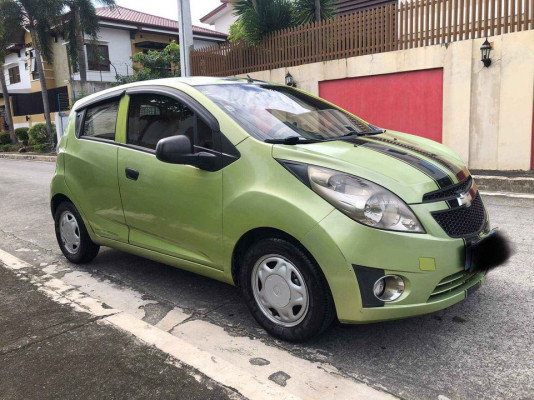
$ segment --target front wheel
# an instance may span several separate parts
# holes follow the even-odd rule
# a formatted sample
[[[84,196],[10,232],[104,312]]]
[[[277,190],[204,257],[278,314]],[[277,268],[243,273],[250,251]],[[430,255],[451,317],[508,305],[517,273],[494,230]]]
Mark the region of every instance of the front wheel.
[[[81,217],[75,206],[71,203],[65,201],[60,204],[56,210],[54,218],[55,220],[55,231],[57,240],[60,248],[65,257],[71,262],[79,264],[89,262],[95,258],[99,251],[100,246],[96,244],[91,240]]]
[[[259,324],[272,335],[283,340],[298,342],[306,340],[323,332],[331,323],[335,315],[333,301],[326,280],[316,263],[302,250],[288,241],[278,238],[262,239],[254,244],[245,255],[241,269],[240,280],[242,291],[250,311]]]

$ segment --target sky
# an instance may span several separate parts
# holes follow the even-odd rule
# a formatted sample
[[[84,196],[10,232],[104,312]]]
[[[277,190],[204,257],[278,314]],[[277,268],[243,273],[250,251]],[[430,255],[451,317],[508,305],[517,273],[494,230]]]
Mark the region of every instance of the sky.
[[[158,16],[175,20],[178,20],[178,7],[177,9],[178,0],[116,0],[116,3],[121,6]],[[190,0],[192,20],[193,25],[201,26],[213,29],[213,26],[200,23],[199,19],[221,4],[219,0]],[[99,6],[97,1],[96,3],[97,7]]]

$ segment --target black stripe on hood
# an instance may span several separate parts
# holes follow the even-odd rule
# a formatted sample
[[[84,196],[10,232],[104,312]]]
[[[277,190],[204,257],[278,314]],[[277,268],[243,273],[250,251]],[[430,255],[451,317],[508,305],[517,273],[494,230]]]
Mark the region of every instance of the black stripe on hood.
[[[459,182],[463,181],[467,176],[464,169],[450,162],[442,157],[438,155],[424,150],[406,141],[395,139],[393,140],[388,138],[382,137],[369,137],[365,139],[373,141],[377,141],[400,147],[417,153],[432,160],[447,169],[455,175]]]
[[[370,149],[399,160],[421,171],[434,180],[439,188],[443,188],[453,184],[451,177],[443,170],[429,162],[415,155],[406,152],[401,148],[389,144],[385,145],[378,142],[360,138],[345,139],[356,146],[361,146]]]

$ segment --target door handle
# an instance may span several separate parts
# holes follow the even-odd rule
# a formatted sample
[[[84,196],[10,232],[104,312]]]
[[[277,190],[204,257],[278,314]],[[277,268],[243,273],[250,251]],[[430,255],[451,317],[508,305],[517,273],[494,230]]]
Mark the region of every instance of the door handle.
[[[126,168],[125,171],[126,177],[131,180],[135,181],[138,179],[139,175],[139,171],[136,170],[131,168]]]

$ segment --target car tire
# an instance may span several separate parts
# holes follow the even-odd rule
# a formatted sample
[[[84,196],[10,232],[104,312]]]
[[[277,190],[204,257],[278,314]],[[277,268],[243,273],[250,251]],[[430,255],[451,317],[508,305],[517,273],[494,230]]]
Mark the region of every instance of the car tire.
[[[84,223],[77,209],[72,203],[65,201],[60,204],[57,208],[54,216],[56,237],[60,248],[65,257],[70,261],[77,264],[82,264],[92,261],[98,254],[100,247],[91,240]]]
[[[280,238],[267,238],[257,242],[250,247],[243,257],[240,270],[240,286],[248,307],[256,321],[271,335],[282,340],[293,342],[302,342],[320,334],[329,327],[335,316],[335,308],[329,287],[323,274],[319,267],[307,252],[290,242]]]

